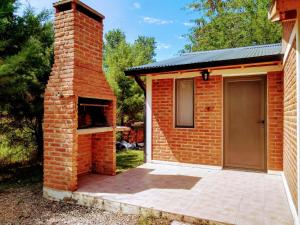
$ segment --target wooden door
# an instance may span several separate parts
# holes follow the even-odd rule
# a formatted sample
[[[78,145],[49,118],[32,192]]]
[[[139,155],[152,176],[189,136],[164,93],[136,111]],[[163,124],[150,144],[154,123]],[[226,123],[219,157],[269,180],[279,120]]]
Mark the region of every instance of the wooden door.
[[[224,80],[224,99],[225,97],[224,106],[225,110],[224,121],[224,167],[232,168],[236,168],[265,171],[266,170],[265,137],[265,76],[254,76],[256,77],[236,78],[228,78]]]

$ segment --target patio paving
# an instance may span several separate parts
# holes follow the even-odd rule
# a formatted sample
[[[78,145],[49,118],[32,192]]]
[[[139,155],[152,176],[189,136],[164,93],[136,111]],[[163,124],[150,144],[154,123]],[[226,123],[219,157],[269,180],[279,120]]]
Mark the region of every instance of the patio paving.
[[[146,164],[118,175],[114,177],[95,175],[87,175],[80,178],[79,183],[79,188],[74,194],[78,200],[78,196],[90,197],[104,201],[116,210],[121,210],[119,203],[133,206],[126,209],[128,213],[138,213],[136,209],[147,208],[152,208],[159,211],[170,213],[177,215],[179,220],[190,217],[221,222],[225,224],[250,225],[293,225],[293,219],[289,207],[281,176],[277,175],[270,175],[262,173],[246,172],[226,170],[203,169],[198,167],[179,166],[160,164]],[[133,207],[137,206],[141,208]]]

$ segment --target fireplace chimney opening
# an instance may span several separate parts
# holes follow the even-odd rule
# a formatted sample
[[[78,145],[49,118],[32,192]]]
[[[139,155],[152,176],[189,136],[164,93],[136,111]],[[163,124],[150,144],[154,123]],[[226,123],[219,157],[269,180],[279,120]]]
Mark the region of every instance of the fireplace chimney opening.
[[[78,129],[83,129],[96,128],[107,127],[111,126],[111,123],[107,115],[111,106],[112,106],[112,101],[110,100],[99,99],[87,98],[79,97],[78,102]]]

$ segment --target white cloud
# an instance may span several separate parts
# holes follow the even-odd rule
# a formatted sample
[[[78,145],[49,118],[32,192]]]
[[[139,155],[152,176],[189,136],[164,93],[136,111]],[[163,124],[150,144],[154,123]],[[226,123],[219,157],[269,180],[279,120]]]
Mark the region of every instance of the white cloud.
[[[195,24],[190,22],[186,22],[182,24],[187,27],[191,27]]]
[[[172,46],[171,45],[164,43],[157,43],[157,49],[159,50],[164,49],[168,49]]]
[[[150,24],[161,25],[171,24],[174,22],[171,20],[165,20],[157,18],[149,17],[143,17],[143,22],[146,23]]]
[[[134,2],[133,4],[133,8],[138,9],[142,8],[141,7],[141,4],[138,2]]]

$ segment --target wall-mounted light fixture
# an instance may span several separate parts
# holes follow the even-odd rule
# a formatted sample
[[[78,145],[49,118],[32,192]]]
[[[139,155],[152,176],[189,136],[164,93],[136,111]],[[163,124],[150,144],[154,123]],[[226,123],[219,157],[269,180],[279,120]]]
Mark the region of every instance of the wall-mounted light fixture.
[[[201,73],[203,81],[208,81],[209,79],[210,72],[208,70],[205,70],[201,71]]]

